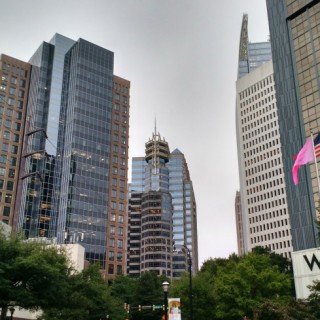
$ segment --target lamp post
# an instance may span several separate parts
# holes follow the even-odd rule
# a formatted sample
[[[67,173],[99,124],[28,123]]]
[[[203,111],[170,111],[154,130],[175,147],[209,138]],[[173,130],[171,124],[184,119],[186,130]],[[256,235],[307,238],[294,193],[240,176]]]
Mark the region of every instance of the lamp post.
[[[164,301],[165,311],[164,309],[165,320],[168,320],[168,291],[170,286],[169,282],[165,281],[162,284],[162,286],[164,294]]]

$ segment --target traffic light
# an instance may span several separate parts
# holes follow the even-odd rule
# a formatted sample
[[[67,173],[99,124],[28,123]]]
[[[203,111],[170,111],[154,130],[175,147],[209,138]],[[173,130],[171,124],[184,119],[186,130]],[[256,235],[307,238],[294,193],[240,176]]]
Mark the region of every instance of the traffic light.
[[[162,305],[162,309],[164,312],[165,308],[165,305]]]
[[[127,310],[129,313],[130,309],[130,304],[127,304]]]
[[[141,305],[138,305],[138,311],[141,311]]]
[[[155,311],[155,305],[153,305],[152,308],[153,311]]]
[[[126,311],[127,307],[127,303],[124,303],[124,308]]]

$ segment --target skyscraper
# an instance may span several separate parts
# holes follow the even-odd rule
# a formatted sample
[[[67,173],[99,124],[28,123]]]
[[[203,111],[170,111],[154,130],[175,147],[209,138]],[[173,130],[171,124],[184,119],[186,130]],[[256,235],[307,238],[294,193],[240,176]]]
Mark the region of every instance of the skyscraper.
[[[132,162],[132,180],[130,185],[129,212],[128,270],[129,275],[137,276],[146,271],[154,271],[172,278],[177,278],[188,269],[188,253],[190,252],[192,260],[192,269],[194,273],[198,270],[198,258],[197,227],[196,204],[192,184],[184,155],[177,149],[170,153],[169,144],[155,131],[151,138],[146,144],[146,152],[145,157],[133,157]]]
[[[22,152],[24,127],[26,116],[26,108],[29,84],[31,65],[27,63],[3,54],[0,57],[0,134],[0,198],[0,221],[12,225],[13,223],[16,202],[20,202],[17,198],[18,183],[20,176],[20,159],[23,158]]]
[[[236,116],[240,189],[236,216],[239,254],[243,254],[258,246],[267,247],[274,252],[290,257],[292,247],[288,212],[285,188],[277,110],[277,102],[275,96],[270,42],[254,44],[248,43],[247,30],[248,17],[244,14],[240,40],[239,67],[238,79],[236,83],[237,94],[236,105]],[[253,51],[249,48],[257,48],[262,47],[261,51]],[[244,70],[244,64],[250,67]]]
[[[299,171],[299,184],[295,186],[292,179],[291,171],[294,163],[293,156],[298,153],[311,133],[317,134],[320,130],[320,83],[319,79],[320,65],[320,1],[276,0],[267,0],[267,6],[271,39],[277,100],[278,104],[279,124],[284,166],[285,179],[287,190],[288,205],[290,216],[294,251],[312,248],[319,246],[317,231],[315,226],[316,214],[316,209],[319,205],[319,189],[315,164],[302,166]]]
[[[127,196],[126,191],[128,160],[129,96],[130,82],[115,76],[113,72],[114,53],[82,39],[74,41],[56,33],[49,43],[43,42],[30,60],[32,67],[29,98],[27,109],[26,136],[24,150],[26,158],[22,183],[21,202],[17,219],[17,229],[23,229],[28,237],[47,237],[55,240],[59,243],[81,243],[85,248],[87,260],[99,263],[110,277],[125,270],[126,233],[124,229],[126,225]],[[117,260],[113,259],[115,253]]]

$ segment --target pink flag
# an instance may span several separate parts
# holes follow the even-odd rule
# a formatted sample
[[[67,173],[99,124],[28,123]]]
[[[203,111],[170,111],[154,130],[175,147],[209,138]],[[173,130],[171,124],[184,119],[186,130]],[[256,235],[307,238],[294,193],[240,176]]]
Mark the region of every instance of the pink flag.
[[[306,142],[303,147],[299,152],[297,156],[292,169],[292,173],[294,184],[297,185],[299,181],[298,176],[298,171],[301,165],[304,165],[312,161],[314,161],[313,142],[311,137],[306,140]]]

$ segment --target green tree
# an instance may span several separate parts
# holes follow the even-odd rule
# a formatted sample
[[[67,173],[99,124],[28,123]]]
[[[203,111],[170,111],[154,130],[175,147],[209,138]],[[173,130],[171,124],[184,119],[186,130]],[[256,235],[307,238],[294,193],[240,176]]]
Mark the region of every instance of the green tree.
[[[117,320],[124,319],[126,314],[123,308],[122,302],[118,299],[111,297],[110,290],[100,274],[98,265],[91,265],[81,272],[70,277],[68,285],[69,291],[65,298],[65,306],[59,309],[54,307],[45,308],[41,319],[58,320],[68,319],[83,320],[91,320],[102,319],[109,315],[109,319]]]
[[[289,275],[279,271],[278,266],[272,264],[270,256],[252,253],[251,252],[238,262],[232,261],[223,268],[219,267],[217,271],[216,278],[214,285],[214,289],[215,299],[217,304],[216,309],[216,318],[234,320],[246,316],[253,318],[254,312],[262,302],[267,299],[281,303],[287,303],[290,299],[291,279]]]
[[[2,311],[0,320],[5,319],[8,306],[17,306],[31,310],[35,310],[53,305],[60,309],[64,304],[64,297],[67,290],[66,281],[71,273],[72,269],[66,256],[63,250],[52,247],[48,247],[41,243],[31,242],[25,242],[15,236],[7,238],[0,232],[0,306]]]

